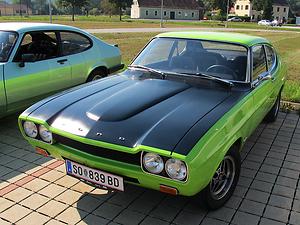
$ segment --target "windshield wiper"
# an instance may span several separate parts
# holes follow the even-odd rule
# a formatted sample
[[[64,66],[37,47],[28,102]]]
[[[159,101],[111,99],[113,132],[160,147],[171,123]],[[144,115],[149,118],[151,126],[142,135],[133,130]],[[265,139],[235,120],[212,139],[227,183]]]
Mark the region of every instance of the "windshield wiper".
[[[165,79],[166,76],[164,72],[154,69],[144,66],[138,65],[129,65],[126,67],[136,69],[140,69],[144,70],[153,74],[159,75],[161,79]]]
[[[233,87],[234,85],[234,83],[230,81],[217,77],[210,75],[202,73],[182,73],[190,76],[198,77],[206,79],[215,81],[226,85],[230,87]]]

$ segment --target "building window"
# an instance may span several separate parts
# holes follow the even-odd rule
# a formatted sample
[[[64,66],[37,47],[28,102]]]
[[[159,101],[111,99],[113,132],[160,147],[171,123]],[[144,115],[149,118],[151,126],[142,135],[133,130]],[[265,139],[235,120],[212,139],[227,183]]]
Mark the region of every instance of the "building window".
[[[146,15],[147,17],[149,13],[147,9],[146,11]]]
[[[159,15],[158,14],[157,10],[156,12],[155,10],[155,16]]]
[[[179,10],[178,15],[181,15],[181,11],[180,12]]]
[[[168,15],[167,14],[166,10],[165,12],[164,10],[164,16]]]
[[[249,5],[246,5],[245,8],[247,11],[249,9]]]
[[[243,10],[243,5],[241,5],[241,10]]]
[[[194,17],[194,12],[192,12],[192,17]]]
[[[277,6],[277,12],[281,11],[280,10],[279,6],[278,8]]]
[[[284,8],[283,11],[286,12],[286,8]]]
[[[239,10],[239,5],[236,5],[236,10]]]

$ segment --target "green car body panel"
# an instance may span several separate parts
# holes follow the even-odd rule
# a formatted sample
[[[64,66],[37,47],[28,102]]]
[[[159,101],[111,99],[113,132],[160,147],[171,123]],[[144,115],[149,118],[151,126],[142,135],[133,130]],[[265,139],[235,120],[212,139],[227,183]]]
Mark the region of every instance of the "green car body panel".
[[[5,32],[9,31],[17,34],[17,38],[12,47],[9,57],[6,62],[0,63],[0,117],[19,111],[44,98],[54,93],[86,82],[90,74],[94,71],[102,69],[107,74],[116,71],[122,67],[120,50],[116,47],[108,44],[100,40],[94,36],[80,29],[74,27],[61,25],[37,23],[1,23],[1,31]],[[39,33],[37,32],[54,33],[58,35],[65,34],[67,39],[69,34],[76,35],[86,41],[89,41],[89,47],[79,52],[70,53],[66,55],[60,55],[63,53],[58,53],[55,57],[39,60],[32,62],[25,62],[25,66],[20,66],[20,62],[15,59],[21,46],[23,39],[30,34]],[[57,41],[58,45],[62,45],[62,41]]]
[[[215,123],[208,130],[197,142],[187,155],[177,153],[166,149],[161,149],[150,146],[141,145],[131,148],[120,145],[93,140],[75,135],[50,126],[45,121],[32,117],[24,112],[19,118],[19,124],[21,132],[32,146],[44,149],[52,156],[59,159],[67,159],[87,166],[118,175],[139,180],[139,184],[129,181],[125,182],[156,190],[160,190],[160,185],[177,188],[178,194],[186,196],[192,196],[198,193],[208,185],[220,163],[228,151],[235,145],[241,151],[245,142],[271,109],[284,85],[286,69],[278,59],[276,68],[272,73],[272,79],[258,81],[257,87],[254,87],[254,81],[250,92],[241,99]],[[82,143],[105,148],[130,154],[141,152],[149,152],[156,153],[162,156],[178,159],[184,161],[188,169],[188,174],[185,181],[174,180],[146,172],[141,165],[134,165],[88,154],[73,148],[57,143],[50,144],[34,139],[30,138],[24,133],[23,126],[23,121],[31,121],[37,124],[41,124],[45,126],[53,133]],[[241,35],[239,34],[228,34],[207,32],[175,32],[161,34],[156,37],[163,38],[169,37],[189,39],[210,40],[220,42],[227,42],[239,44],[245,46],[250,50],[254,46],[258,44],[265,45],[271,45],[268,41],[262,38]]]

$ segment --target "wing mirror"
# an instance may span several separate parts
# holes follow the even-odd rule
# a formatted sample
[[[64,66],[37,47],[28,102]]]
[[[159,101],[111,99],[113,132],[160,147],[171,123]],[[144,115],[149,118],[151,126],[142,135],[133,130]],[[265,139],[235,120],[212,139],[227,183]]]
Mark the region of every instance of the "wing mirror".
[[[21,59],[21,61],[19,65],[20,67],[24,67],[26,62],[31,62],[31,63],[36,61],[36,58],[34,54],[22,54]]]
[[[258,79],[260,81],[271,80],[274,78],[270,75],[272,74],[270,74],[263,76],[259,76]]]

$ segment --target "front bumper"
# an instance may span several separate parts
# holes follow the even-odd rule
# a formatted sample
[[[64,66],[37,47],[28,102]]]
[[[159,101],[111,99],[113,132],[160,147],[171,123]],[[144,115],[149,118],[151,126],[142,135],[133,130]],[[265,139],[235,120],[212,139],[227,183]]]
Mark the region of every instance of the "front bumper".
[[[196,194],[200,191],[206,186],[208,182],[205,175],[201,176],[201,173],[195,171],[189,168],[189,174],[187,179],[185,182],[173,180],[169,178],[164,177],[148,173],[142,170],[141,166],[122,162],[109,159],[92,155],[84,152],[59,143],[56,143],[52,145],[33,139],[25,137],[32,146],[44,149],[53,157],[62,160],[68,159],[91,168],[98,169],[110,173],[124,177],[124,182],[143,187],[160,191],[160,186],[165,186],[177,189],[177,194],[187,196],[192,196]],[[194,176],[197,174],[197,177]]]

